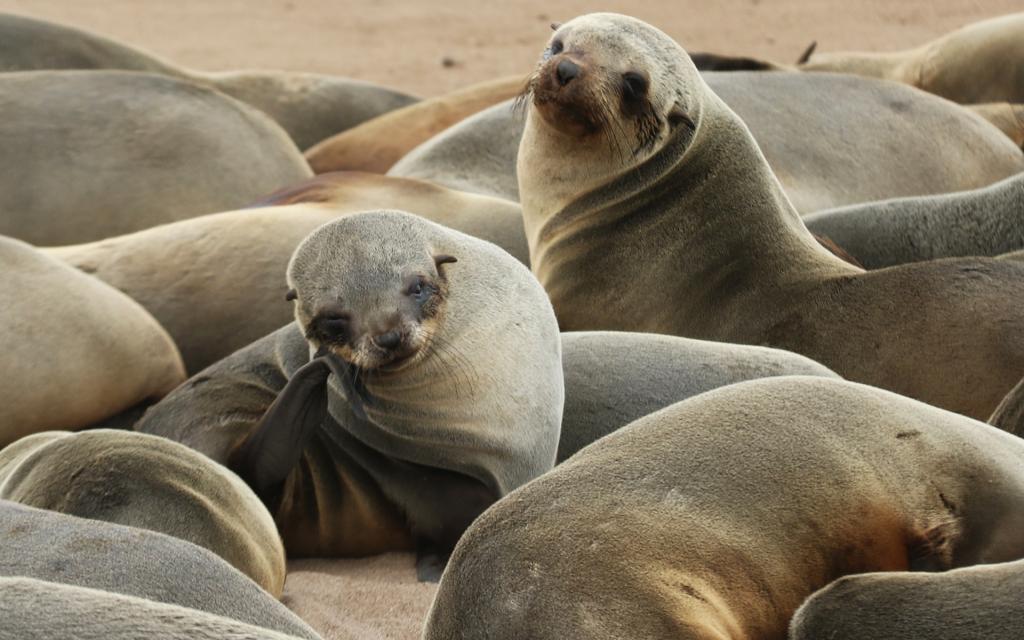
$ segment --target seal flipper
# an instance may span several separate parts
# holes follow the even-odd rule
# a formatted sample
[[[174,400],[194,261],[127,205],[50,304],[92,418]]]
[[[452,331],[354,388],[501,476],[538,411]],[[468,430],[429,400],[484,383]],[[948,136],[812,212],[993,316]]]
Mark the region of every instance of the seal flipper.
[[[272,511],[279,502],[281,488],[289,473],[298,465],[303,450],[316,430],[327,416],[327,400],[326,385],[331,369],[322,357],[318,357],[296,371],[264,414],[257,426],[234,451],[228,461],[228,467],[240,476]]]
[[[1024,379],[1022,379],[1004,398],[988,420],[988,424],[1015,435],[1024,437]]]

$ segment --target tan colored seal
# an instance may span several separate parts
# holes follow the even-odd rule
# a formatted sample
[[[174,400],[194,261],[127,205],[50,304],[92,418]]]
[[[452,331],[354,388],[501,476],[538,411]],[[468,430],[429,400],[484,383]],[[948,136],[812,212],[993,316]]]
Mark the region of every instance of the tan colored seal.
[[[999,129],[1017,145],[1024,148],[1024,104],[1013,104],[1002,102],[1004,103],[990,103],[975,105],[968,105],[967,108],[981,116]]]
[[[872,571],[939,570],[1024,557],[1024,441],[983,424],[873,387],[830,379],[790,376],[748,381],[711,391],[656,412],[591,445],[549,473],[503,499],[475,522],[457,546],[442,580],[424,634],[424,640],[478,640],[587,638],[668,640],[738,638],[784,640],[790,616],[810,594],[841,576]]]
[[[0,290],[2,326],[0,349],[4,355],[0,378],[0,448],[30,433],[55,429],[77,429],[104,420],[143,401],[159,399],[186,378],[180,355],[168,333],[140,306],[120,292],[17,240],[0,237]]]
[[[263,202],[307,202],[312,203],[245,210],[202,216],[91,243],[49,249],[45,251],[125,292],[154,315],[176,341],[188,371],[192,374],[292,321],[292,307],[284,301],[285,286],[283,277],[290,257],[303,238],[319,226],[338,217],[384,205],[411,211],[447,226],[498,244],[524,263],[529,260],[519,205],[475,194],[464,194],[423,182],[371,174],[343,173],[323,175],[277,194]]]
[[[881,638],[898,638],[902,640],[1016,640],[1021,635],[1020,620],[1024,619],[1024,604],[1018,596],[1024,588],[1024,560],[1006,563],[968,567],[940,573],[873,573],[843,577],[812,595],[797,611],[791,623],[790,640],[875,640]]]
[[[135,640],[141,638],[159,638],[163,640],[213,640],[236,639],[257,640],[296,640],[296,636],[288,635],[198,610],[100,590],[20,577],[0,577],[0,613],[4,620],[4,636],[21,640],[51,640],[57,638],[120,640]],[[193,585],[198,589],[207,585]]]
[[[912,262],[952,257],[977,256],[993,256],[1024,249],[1024,172],[991,185],[978,189],[953,193],[870,202],[817,212],[804,218],[804,222],[811,232],[831,239],[852,255],[866,268],[874,269]]]
[[[444,95],[424,100],[371,119],[322,141],[306,151],[305,156],[314,172],[318,174],[336,171],[361,171],[385,173],[399,160],[415,147],[444,130],[469,116],[493,105],[513,98],[522,90],[525,80],[522,76],[512,76],[478,84]]]
[[[51,431],[28,436],[0,450],[0,498],[28,506],[155,531],[179,538],[210,550],[242,572],[275,597],[281,596],[285,574],[284,551],[270,515],[250,489],[230,471],[187,447],[166,439],[122,430],[97,429],[78,433]]]
[[[304,159],[283,131],[265,115],[218,92],[164,76],[123,72],[93,71],[42,71],[0,74],[0,93],[4,116],[0,123],[0,201],[0,233],[40,245],[84,242],[147,228],[154,225],[243,206],[271,191],[311,176]]]
[[[319,638],[310,627],[247,577],[210,551],[189,542],[153,531],[29,507],[0,499],[0,537],[5,541],[0,547],[0,576],[15,575],[154,600],[230,618],[246,623],[313,640]]]
[[[305,149],[339,132],[394,109],[414,103],[416,99],[402,92],[365,82],[311,73],[254,70],[219,72],[206,72],[182,68],[151,54],[84,30],[12,14],[0,14],[0,69],[7,71],[69,69],[116,70],[139,71],[162,74],[214,89],[249,104],[272,118],[285,130],[300,149]]]
[[[496,246],[402,212],[380,211],[355,215],[323,225],[300,244],[287,269],[297,321],[201,373],[149,410],[135,428],[182,442],[231,467],[257,491],[274,513],[290,556],[362,555],[418,546],[446,553],[472,519],[497,498],[548,470],[554,464],[563,402],[560,344],[555,318],[543,291],[526,268]]]
[[[594,15],[568,22],[556,32],[536,74],[518,161],[518,174],[532,268],[550,295],[563,330],[609,329],[663,333],[713,340],[779,347],[808,356],[849,379],[871,384],[978,418],[985,419],[1024,372],[1024,298],[1024,264],[988,259],[953,260],[914,264],[866,273],[827,254],[808,232],[742,121],[710,90],[678,44],[651,26],[623,17]]]

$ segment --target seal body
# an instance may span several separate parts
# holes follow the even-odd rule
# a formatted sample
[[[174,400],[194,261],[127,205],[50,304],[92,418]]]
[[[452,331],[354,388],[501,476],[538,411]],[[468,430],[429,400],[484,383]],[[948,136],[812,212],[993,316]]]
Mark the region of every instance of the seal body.
[[[99,71],[42,71],[6,74],[0,77],[0,99],[5,107],[0,133],[8,142],[0,152],[0,209],[6,213],[0,223],[0,232],[40,245],[84,242],[138,230],[162,223],[243,206],[268,192],[312,175],[306,162],[282,130],[265,115],[216,91],[172,78],[148,74]]]
[[[552,37],[567,40],[565,53],[546,59],[539,68],[518,160],[518,174],[532,268],[550,295],[563,330],[629,330],[778,347],[808,356],[848,379],[867,383],[980,419],[987,418],[1024,369],[1024,310],[1015,302],[1024,296],[1024,271],[1013,261],[978,259],[918,263],[866,273],[826,253],[807,230],[744,124],[705,84],[681,48],[665,35],[646,34],[656,40],[645,46],[594,17]],[[642,118],[618,106],[621,94],[605,90],[615,73],[649,73],[649,85],[633,106]],[[572,113],[599,111],[592,119],[614,118],[616,124],[580,133]],[[553,70],[564,59],[583,66],[578,78],[559,89]],[[608,50],[626,52],[612,68],[602,56]],[[595,56],[604,66],[590,66],[581,56]]]
[[[236,569],[208,550],[177,538],[147,530],[41,510],[6,501],[0,501],[0,532],[5,542],[0,548],[0,576],[18,576],[132,596],[197,610],[311,640],[319,638],[305,623]]]
[[[388,112],[320,142],[306,151],[305,156],[316,174],[338,171],[361,171],[385,173],[400,159],[412,149],[444,130],[469,116],[493,105],[514,98],[523,89],[524,77],[512,76],[470,86],[452,93],[428,99]]]
[[[22,16],[3,14],[0,18],[0,71],[63,70],[119,70],[158,73],[214,89],[255,107],[276,121],[302,150],[339,132],[393,109],[404,107],[416,101],[414,97],[399,91],[365,82],[319,74],[281,71],[248,70],[244,71],[206,72],[182,68],[151,54],[88,31]]]
[[[235,469],[272,508],[290,556],[361,555],[411,547],[418,541],[449,549],[471,519],[500,496],[549,469],[554,463],[564,399],[557,325],[543,291],[524,266],[493,245],[401,212],[370,212],[327,223],[302,242],[289,263],[288,278],[296,304],[296,322],[201,373],[148,411],[135,428],[180,441]]]
[[[812,640],[822,638],[838,640],[856,640],[888,637],[909,640],[940,640],[946,638],[968,640],[1009,640],[1020,636],[1020,621],[1024,616],[1024,607],[1014,595],[1024,588],[1024,560],[1007,563],[969,567],[940,573],[874,573],[844,577],[815,593],[797,611],[791,623],[790,640]]]
[[[710,391],[652,414],[587,447],[548,474],[502,500],[477,520],[456,547],[434,602],[423,638],[604,638],[784,638],[791,615],[810,594],[843,575],[877,571],[934,570],[1018,559],[1024,554],[1022,523],[1024,442],[973,420],[878,389],[838,380],[790,376],[749,381]]]
[[[75,638],[102,638],[110,640],[132,640],[140,637],[173,640],[218,640],[226,638],[244,638],[254,640],[294,640],[296,636],[288,635],[197,610],[89,588],[61,584],[23,577],[2,577],[0,581],[0,613],[4,618],[4,627],[0,634],[2,640],[48,640],[54,638],[68,637],[69,629],[73,629]]]
[[[1024,379],[1022,379],[1006,396],[989,418],[988,423],[1001,429],[1019,436],[1024,434]]]
[[[0,499],[71,515],[155,531],[188,541],[215,553],[276,597],[282,593],[285,572],[283,548],[269,513],[249,488],[230,471],[187,447],[163,438],[123,431],[100,429],[79,433],[45,432],[23,438],[0,451]]]
[[[704,73],[705,81],[746,124],[797,210],[805,214],[834,207],[884,199],[980,188],[1024,170],[1024,159],[1018,146],[980,117],[937,97],[891,82],[834,74]],[[456,189],[519,200],[515,163],[524,121],[509,102],[478,113],[422,144],[393,166],[389,174],[428,180]],[[842,135],[855,129],[857,136]]]
[[[269,202],[303,202],[295,205],[243,210],[201,216],[91,243],[45,249],[48,253],[128,294],[154,315],[172,336],[192,374],[292,321],[292,310],[285,300],[284,274],[292,254],[303,238],[325,222],[383,204],[400,207],[442,224],[497,244],[525,263],[528,252],[518,204],[472,194],[464,194],[422,182],[368,174],[348,173],[322,176],[309,183],[300,184],[270,198]]]
[[[0,381],[0,447],[28,434],[53,429],[77,429],[101,421],[142,402],[157,400],[183,381],[185,377],[181,356],[167,332],[139,305],[120,292],[19,241],[0,237],[0,296],[2,300],[0,346],[5,354]]]
[[[1024,249],[1024,174],[1018,174],[990,186],[968,191],[938,195],[894,199],[854,205],[818,212],[804,218],[807,228],[814,233],[830,238],[851,254],[866,268],[873,269],[914,262],[952,257],[977,256],[992,256]]]

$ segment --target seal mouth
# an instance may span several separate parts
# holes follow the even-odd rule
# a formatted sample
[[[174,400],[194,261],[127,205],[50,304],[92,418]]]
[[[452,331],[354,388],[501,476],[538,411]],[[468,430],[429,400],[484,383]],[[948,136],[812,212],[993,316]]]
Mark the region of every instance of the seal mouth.
[[[600,107],[602,101],[589,91],[587,78],[583,76],[565,84],[560,83],[557,79],[557,64],[566,58],[558,56],[542,64],[532,76],[517,101],[519,108],[529,100],[540,114],[552,127],[569,135],[583,137],[597,134],[603,130],[607,119]]]

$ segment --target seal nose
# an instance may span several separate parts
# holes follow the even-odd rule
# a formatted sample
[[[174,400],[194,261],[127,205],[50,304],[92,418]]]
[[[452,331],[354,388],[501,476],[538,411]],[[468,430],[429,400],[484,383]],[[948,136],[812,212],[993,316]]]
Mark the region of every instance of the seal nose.
[[[580,67],[576,64],[567,58],[563,58],[556,66],[556,76],[561,86],[565,86],[579,75]]]
[[[373,339],[374,344],[383,349],[389,350],[394,348],[399,345],[401,341],[401,337],[399,331],[392,331],[375,336]]]

